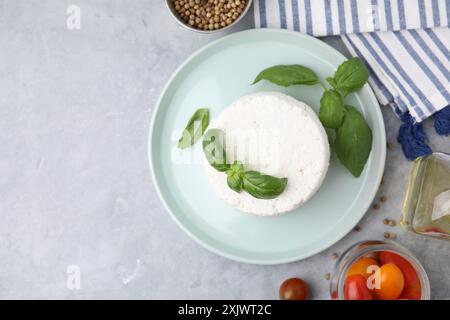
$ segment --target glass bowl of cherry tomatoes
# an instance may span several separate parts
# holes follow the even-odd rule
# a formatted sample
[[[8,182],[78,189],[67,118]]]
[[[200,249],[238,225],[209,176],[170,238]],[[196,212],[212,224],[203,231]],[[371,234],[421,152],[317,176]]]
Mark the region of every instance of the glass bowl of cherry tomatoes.
[[[355,244],[342,254],[335,265],[330,283],[330,288],[331,298],[337,300],[430,300],[430,287],[428,278],[424,269],[420,263],[409,250],[398,244],[393,242],[377,241],[364,241]]]

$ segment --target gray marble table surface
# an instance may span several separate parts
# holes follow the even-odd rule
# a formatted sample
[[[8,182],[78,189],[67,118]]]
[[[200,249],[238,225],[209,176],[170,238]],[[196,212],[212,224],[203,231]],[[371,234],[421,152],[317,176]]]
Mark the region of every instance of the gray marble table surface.
[[[395,137],[400,124],[389,108],[383,110],[389,144],[384,182],[378,193],[388,198],[379,210],[369,210],[361,222],[359,232],[353,231],[335,245],[319,254],[299,262],[273,266],[249,265],[228,260],[205,250],[180,230],[165,211],[156,194],[149,172],[147,149],[149,123],[156,100],[163,86],[177,66],[197,49],[225,34],[203,35],[180,28],[171,17],[162,0],[55,0],[33,1],[0,0],[0,7],[0,171],[0,299],[30,299],[165,299],[277,299],[280,282],[290,277],[300,277],[309,282],[313,299],[329,299],[329,283],[324,277],[333,267],[332,253],[340,253],[353,243],[367,239],[382,239],[385,230],[398,233],[397,241],[413,251],[422,262],[429,275],[433,298],[450,298],[450,243],[405,233],[398,228],[390,229],[381,223],[384,218],[398,219],[410,164],[403,156]],[[450,152],[450,139],[434,135],[430,122],[425,123],[434,150]],[[66,11],[71,4],[81,8],[81,29],[69,30],[66,23],[69,16]],[[244,20],[226,34],[254,27],[251,11]],[[80,273],[80,288],[67,285],[74,265]],[[326,42],[346,54],[345,48],[339,38],[326,38]]]

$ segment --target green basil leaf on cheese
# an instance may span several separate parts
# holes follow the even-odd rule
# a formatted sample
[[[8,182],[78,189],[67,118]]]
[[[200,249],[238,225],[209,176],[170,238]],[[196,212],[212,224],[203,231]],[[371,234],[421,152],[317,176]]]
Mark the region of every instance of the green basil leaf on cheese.
[[[244,168],[241,162],[235,161],[229,170],[226,172],[227,176],[227,183],[230,188],[238,193],[242,191],[243,185]]]
[[[218,129],[211,129],[206,132],[202,144],[204,153],[206,158],[211,166],[217,170],[221,172],[227,171],[231,167],[227,162],[225,147],[224,132]]]
[[[244,173],[243,180],[243,189],[251,195],[256,198],[263,199],[271,199],[275,198],[281,194],[284,190],[287,184],[288,178],[279,178],[268,175],[265,175],[255,171],[248,171]]]

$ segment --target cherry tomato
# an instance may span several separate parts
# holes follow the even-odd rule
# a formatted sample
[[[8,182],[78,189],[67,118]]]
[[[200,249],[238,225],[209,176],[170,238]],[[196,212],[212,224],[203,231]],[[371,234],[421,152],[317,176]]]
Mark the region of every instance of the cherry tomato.
[[[303,280],[296,278],[292,278],[283,282],[279,290],[279,295],[281,300],[304,300],[308,299],[309,292],[307,284]]]
[[[333,291],[331,295],[332,300],[337,300],[338,298],[338,296],[337,291]]]
[[[406,259],[397,254],[391,252],[383,251],[379,254],[381,264],[385,264],[390,263],[394,264],[402,271],[404,278],[404,288],[400,298],[405,299],[417,300],[421,299],[421,286],[420,281],[414,268]]]
[[[379,277],[379,288],[375,288],[376,295],[379,299],[386,300],[390,300],[397,299],[403,291],[404,285],[404,279],[403,275],[401,271],[395,264],[388,263],[382,265],[378,271],[376,272],[375,277]]]
[[[359,274],[347,276],[344,289],[344,296],[346,300],[373,300],[372,294],[367,287],[366,282],[366,278]]]
[[[445,232],[439,228],[428,228],[423,231],[426,233],[441,233],[441,234]]]
[[[376,260],[377,261],[379,260],[379,256],[378,251],[374,251],[376,252],[371,252],[365,255],[365,257],[372,258]]]
[[[351,265],[347,272],[347,277],[352,275],[356,275],[358,274],[362,275],[367,279],[375,270],[371,271],[369,274],[368,269],[371,266],[379,266],[378,262],[374,259],[369,257],[362,257]]]

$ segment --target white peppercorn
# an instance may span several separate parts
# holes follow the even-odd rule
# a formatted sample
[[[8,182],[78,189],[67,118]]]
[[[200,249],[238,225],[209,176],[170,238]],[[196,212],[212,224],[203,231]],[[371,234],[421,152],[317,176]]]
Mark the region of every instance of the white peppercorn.
[[[173,8],[182,20],[186,23],[195,28],[203,30],[217,30],[233,23],[243,12],[247,3],[247,0],[173,0]]]

